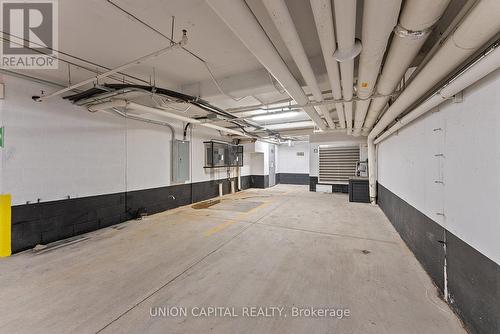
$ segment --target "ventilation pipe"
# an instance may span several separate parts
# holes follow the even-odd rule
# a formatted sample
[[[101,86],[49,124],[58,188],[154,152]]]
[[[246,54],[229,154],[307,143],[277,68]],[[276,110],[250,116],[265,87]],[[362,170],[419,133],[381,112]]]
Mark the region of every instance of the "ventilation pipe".
[[[318,102],[323,102],[323,97],[319,87],[310,63],[308,59],[305,51],[301,42],[293,21],[284,0],[263,0],[263,3],[267,10],[290,53],[294,61],[297,65],[314,98]],[[316,107],[315,108],[323,114],[330,128],[336,128],[331,117],[327,105]]]
[[[152,114],[158,115],[164,117],[175,119],[180,121],[189,123],[196,124],[216,130],[240,136],[251,137],[251,136],[243,132],[227,128],[210,123],[205,123],[200,121],[200,120],[180,115],[160,109],[120,99],[116,99],[109,102],[107,102],[91,105],[87,108],[91,112],[95,112],[108,109],[117,108],[126,108]]]
[[[355,39],[356,11],[356,0],[334,0],[335,18],[336,27],[338,42],[338,48],[333,55],[339,63],[340,61],[340,67],[343,97],[346,102],[344,102],[344,109],[347,126],[347,133],[352,134],[353,116],[353,101],[352,103],[353,93],[354,65],[354,59],[359,53],[360,49],[359,44],[356,50]]]
[[[353,134],[358,137],[361,133],[361,129],[370,103],[370,98],[373,92],[390,35],[397,23],[401,4],[401,0],[391,0],[387,1],[371,0],[365,0],[364,3],[362,29],[362,40],[363,48],[360,57],[358,69],[357,96],[360,100],[356,101],[354,124],[354,129]],[[384,16],[384,20],[379,19]]]
[[[429,90],[448,75],[458,66],[475,53],[482,46],[497,34],[500,30],[500,21],[497,16],[500,11],[500,0],[481,0],[475,5],[453,33],[445,40],[442,46],[417,75],[389,108],[370,133],[368,137],[368,146],[370,195],[372,202],[376,202],[376,182],[377,176],[376,172],[375,147],[374,141],[377,136],[398,117]]]
[[[374,141],[374,144],[378,144],[390,136],[394,133],[429,111],[455,95],[497,69],[500,68],[500,48],[498,45],[493,49],[489,50],[486,54],[476,61],[464,71],[412,111],[406,115],[381,135]]]
[[[247,5],[244,0],[205,0],[209,5],[260,62],[274,77],[282,86],[286,91],[290,97],[294,99],[298,104],[305,105],[310,101],[296,80],[290,72],[285,63],[269,39],[250,9]],[[312,106],[302,108],[320,130],[326,130],[326,125],[320,116]]]
[[[333,53],[336,49],[336,43],[331,3],[331,0],[311,0],[311,5],[316,26],[327,71],[334,100],[341,100],[342,98],[339,69],[337,63],[332,56]],[[340,127],[345,129],[346,125],[343,104],[341,103],[335,103],[335,107],[337,112]]]
[[[381,74],[377,84],[377,93],[384,96],[373,99],[370,105],[364,124],[364,129],[363,134],[367,135],[375,123],[380,113],[386,105],[389,100],[389,94],[392,94],[429,35],[433,25],[439,20],[451,0],[407,0],[401,14],[399,23],[394,30],[394,36]]]

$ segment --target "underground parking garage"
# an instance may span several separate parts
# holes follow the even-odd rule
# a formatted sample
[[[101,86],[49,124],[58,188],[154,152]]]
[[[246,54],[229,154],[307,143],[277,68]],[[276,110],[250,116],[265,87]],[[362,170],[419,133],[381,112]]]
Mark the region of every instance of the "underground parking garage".
[[[500,97],[500,1],[492,0],[62,0],[1,1],[0,142],[0,333],[500,333],[500,233],[498,201],[500,197]]]

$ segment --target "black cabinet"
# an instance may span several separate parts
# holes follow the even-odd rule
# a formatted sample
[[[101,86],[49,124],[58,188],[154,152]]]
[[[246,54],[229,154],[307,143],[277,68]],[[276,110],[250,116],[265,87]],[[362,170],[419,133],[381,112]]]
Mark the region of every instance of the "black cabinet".
[[[367,178],[350,178],[349,181],[349,201],[352,202],[370,203],[369,188],[369,183]]]

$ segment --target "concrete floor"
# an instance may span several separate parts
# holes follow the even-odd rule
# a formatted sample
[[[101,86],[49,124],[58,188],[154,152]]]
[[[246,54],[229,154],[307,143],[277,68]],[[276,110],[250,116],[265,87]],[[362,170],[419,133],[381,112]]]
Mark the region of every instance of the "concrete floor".
[[[223,197],[222,202],[206,209],[180,208],[88,234],[89,238],[77,243],[39,253],[28,251],[0,261],[0,332],[5,333],[333,333],[465,333],[459,321],[446,304],[437,297],[437,290],[412,254],[404,244],[378,207],[367,204],[349,203],[346,195],[311,193],[303,186],[280,185],[266,190],[254,189]],[[331,308],[344,312],[324,317],[293,316],[294,308]],[[154,316],[162,308],[184,307],[189,316]],[[195,317],[202,311],[209,311],[209,306],[220,307],[218,311],[232,312],[238,317],[220,316]],[[250,317],[251,312],[260,311],[249,307],[266,307],[269,316],[273,307],[284,307],[281,316],[276,308],[274,317]]]

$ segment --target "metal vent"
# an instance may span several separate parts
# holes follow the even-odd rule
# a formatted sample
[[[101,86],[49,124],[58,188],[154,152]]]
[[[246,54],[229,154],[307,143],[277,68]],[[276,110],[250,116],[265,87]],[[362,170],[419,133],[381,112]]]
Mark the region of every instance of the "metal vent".
[[[357,162],[359,161],[360,151],[358,146],[352,147],[342,147],[320,146],[319,149],[319,178],[318,182],[322,183],[339,184],[348,184],[349,178],[355,176],[356,166]]]

